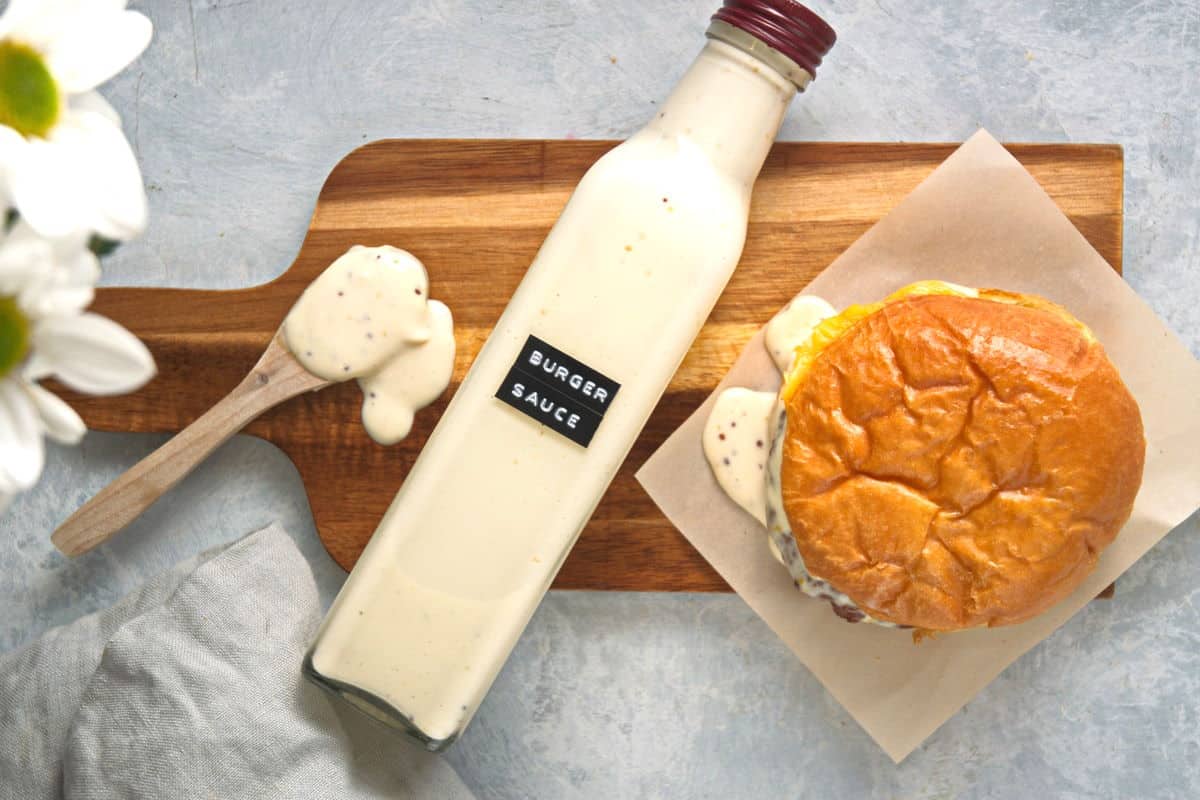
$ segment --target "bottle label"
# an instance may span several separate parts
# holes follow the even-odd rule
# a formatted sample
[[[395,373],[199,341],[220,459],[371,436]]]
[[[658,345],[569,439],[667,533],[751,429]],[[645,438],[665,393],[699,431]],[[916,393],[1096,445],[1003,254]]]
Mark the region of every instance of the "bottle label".
[[[589,444],[620,387],[617,382],[534,336],[530,335],[497,392],[495,397],[570,440],[586,448]]]

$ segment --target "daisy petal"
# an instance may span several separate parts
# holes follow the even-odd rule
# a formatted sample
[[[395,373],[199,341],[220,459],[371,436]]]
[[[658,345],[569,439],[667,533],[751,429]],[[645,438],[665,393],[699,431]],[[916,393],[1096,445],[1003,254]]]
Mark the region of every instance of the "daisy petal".
[[[100,395],[121,394],[133,391],[145,384],[155,373],[153,358],[144,345],[134,336],[118,324],[94,313],[85,313],[76,317],[58,316],[40,320],[35,324],[32,333],[33,352],[25,368],[26,379],[31,381],[52,375],[71,388],[81,392]]]
[[[34,237],[27,237],[15,229],[0,246],[0,295],[19,296],[23,302],[26,298],[28,293],[35,284],[39,284],[51,265],[51,249],[47,243]],[[25,302],[20,303],[25,308]]]
[[[43,317],[78,314],[90,305],[94,297],[94,287],[100,275],[99,259],[89,250],[81,248],[73,253],[56,254],[54,266],[45,279],[22,294],[20,303],[35,319]]]
[[[78,124],[85,133],[84,140],[86,149],[84,157],[88,169],[86,182],[81,181],[80,190],[88,193],[87,202],[91,211],[89,230],[110,239],[127,240],[141,233],[146,224],[147,202],[139,167],[134,154],[122,131],[100,115],[90,112],[82,112],[77,115]]]
[[[74,144],[75,134],[62,132],[61,127],[54,132],[56,140],[35,139],[27,142],[23,159],[14,163],[8,182],[12,199],[23,219],[42,235],[50,237],[63,236],[82,228],[86,214],[82,200],[84,195],[77,186],[80,165]]]
[[[44,236],[59,237],[86,232],[94,232],[111,239],[125,240],[140,233],[146,222],[146,199],[136,159],[122,131],[101,114],[89,111],[69,110],[47,140],[34,140],[27,143],[25,158],[17,164],[10,182],[14,204],[31,226]]]
[[[18,218],[8,231],[6,236],[0,237],[0,247],[6,248],[11,245],[36,246],[49,253],[58,262],[64,262],[79,251],[86,250],[89,237],[85,232],[61,237],[48,238],[38,232],[24,218]]]
[[[85,15],[100,13],[114,14],[124,11],[128,0],[10,0],[7,8],[0,18],[0,38],[14,38],[41,51],[49,48],[64,29],[64,21],[74,21]]]
[[[102,95],[94,91],[90,91],[70,97],[69,103],[72,110],[96,112],[120,128],[122,123],[119,113]]]
[[[43,287],[35,296],[22,305],[29,305],[31,316],[40,317],[77,313],[89,306],[94,298],[94,289],[89,285],[52,285]]]
[[[0,38],[13,38],[39,49],[46,47],[53,39],[55,34],[62,26],[63,15],[77,13],[81,5],[80,0],[11,0],[0,21]]]
[[[0,202],[6,207],[10,205],[11,195],[9,186],[11,169],[8,165],[19,164],[24,160],[27,141],[15,130],[6,126],[0,126]]]
[[[99,263],[95,255],[87,249],[84,237],[72,237],[50,240],[40,236],[22,219],[0,243],[0,294],[18,295],[20,307],[33,318],[80,312],[92,301],[94,285],[99,277]]]
[[[11,493],[0,491],[0,515],[3,515],[8,508],[15,496],[13,493]]]
[[[135,60],[147,47],[152,37],[153,27],[149,19],[140,13],[133,11],[114,12],[102,8],[85,12],[68,21],[63,20],[63,27],[46,49],[47,63],[57,82],[64,92],[71,94],[86,92],[107,81]]]
[[[87,429],[81,418],[65,401],[38,385],[27,382],[23,386],[41,420],[45,432],[48,437],[59,443],[69,445],[77,444],[85,434]]]
[[[44,445],[39,417],[32,403],[15,381],[10,379],[0,383],[0,492],[15,492],[30,488],[36,481],[41,472],[44,462]]]
[[[72,256],[58,257],[58,266],[53,283],[43,289],[33,312],[38,317],[79,313],[89,306],[94,298],[94,287],[100,276],[99,260],[90,250],[81,249]]]

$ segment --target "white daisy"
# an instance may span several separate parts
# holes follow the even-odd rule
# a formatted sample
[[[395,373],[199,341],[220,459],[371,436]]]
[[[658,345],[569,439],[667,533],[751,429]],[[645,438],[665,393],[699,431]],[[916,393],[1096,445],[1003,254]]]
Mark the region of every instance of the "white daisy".
[[[22,220],[0,241],[0,511],[15,493],[29,488],[36,482],[45,460],[43,436],[67,444],[77,443],[86,430],[81,419],[66,403],[36,383],[50,376],[77,391],[93,394],[118,394],[135,390],[151,378],[155,371],[152,357],[143,344],[119,324],[83,309],[91,302],[99,267],[82,234],[52,241],[40,236]]]
[[[146,200],[137,164],[114,109],[94,90],[137,58],[151,41],[152,25],[144,15],[125,9],[126,0],[13,0],[0,18],[0,203],[17,209],[35,230],[49,238],[94,233],[109,239],[122,240],[136,236],[146,225]]]

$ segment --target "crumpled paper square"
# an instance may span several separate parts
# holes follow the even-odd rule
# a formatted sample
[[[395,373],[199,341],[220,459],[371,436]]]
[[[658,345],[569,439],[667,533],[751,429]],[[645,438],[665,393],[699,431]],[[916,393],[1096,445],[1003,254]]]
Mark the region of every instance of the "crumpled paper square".
[[[719,387],[640,469],[636,476],[665,514],[895,761],[901,761],[1013,661],[1061,626],[1200,505],[1200,363],[1096,252],[1028,172],[988,133],[981,130],[802,291],[824,297],[836,307],[875,301],[908,283],[930,279],[1037,294],[1062,304],[1093,329],[1140,405],[1147,441],[1144,482],[1129,522],[1075,594],[1043,615],[1021,625],[943,635],[914,646],[910,632],[843,622],[824,603],[800,595],[787,572],[769,553],[763,528],[722,493],[703,458],[700,433],[718,392],[732,385],[774,391],[780,379],[762,344],[762,331],[751,341]],[[763,308],[764,325],[777,309]]]

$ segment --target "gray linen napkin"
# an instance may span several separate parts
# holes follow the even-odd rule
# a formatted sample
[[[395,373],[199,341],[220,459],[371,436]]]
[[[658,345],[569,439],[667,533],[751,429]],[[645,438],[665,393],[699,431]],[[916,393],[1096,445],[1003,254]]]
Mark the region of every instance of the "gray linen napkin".
[[[0,656],[0,798],[340,798],[425,797],[450,800],[473,797],[447,763],[328,698],[301,678],[300,662],[321,618],[312,572],[288,535],[274,524],[222,550],[203,554],[153,579],[113,607],[52,631],[23,649]]]

